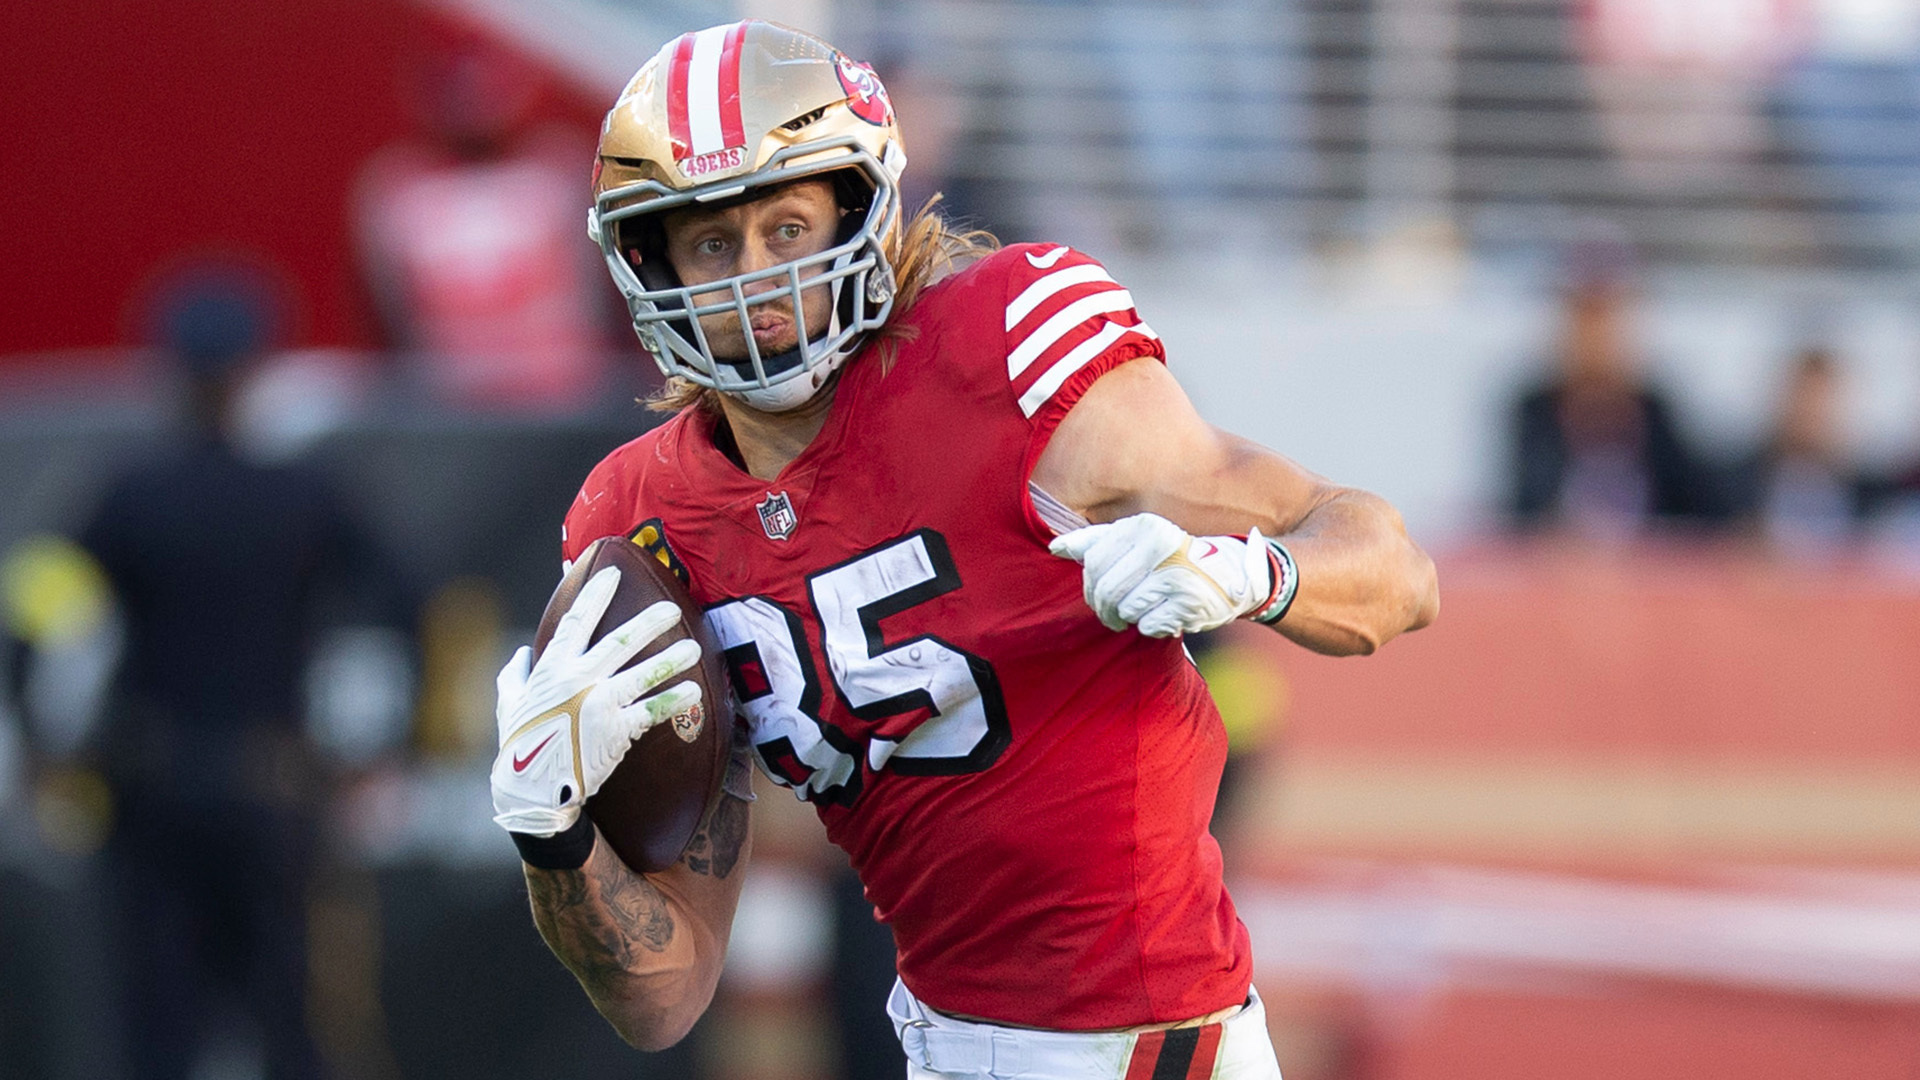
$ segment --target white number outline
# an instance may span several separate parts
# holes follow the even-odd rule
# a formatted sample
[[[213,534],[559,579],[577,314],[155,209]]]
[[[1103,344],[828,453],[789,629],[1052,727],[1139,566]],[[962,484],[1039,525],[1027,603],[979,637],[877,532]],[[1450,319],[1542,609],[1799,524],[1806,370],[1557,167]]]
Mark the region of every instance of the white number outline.
[[[1010,741],[1010,726],[998,677],[986,660],[929,632],[890,644],[885,640],[880,621],[962,588],[962,583],[944,537],[932,528],[922,528],[808,575],[808,589],[816,625],[820,626],[824,645],[829,624],[822,609],[817,583],[827,575],[919,540],[934,574],[931,578],[858,606],[857,616],[864,635],[865,661],[881,661],[884,657],[930,643],[963,659],[970,671],[986,728],[967,755],[923,756],[911,753],[913,737],[944,718],[928,689],[918,688],[857,707],[829,663],[829,678],[842,705],[857,718],[870,721],[924,708],[931,714],[879,760],[900,774],[925,776],[954,775],[982,771],[994,763]],[[867,759],[871,764],[876,753],[869,747]]]
[[[779,703],[812,721],[830,746],[854,759],[853,773],[845,784],[825,786],[809,795],[809,783],[793,784],[791,779],[768,765],[769,756],[800,758],[785,735],[753,745],[763,770],[806,800],[851,807],[862,793],[865,768],[890,769],[906,776],[944,776],[980,772],[993,765],[1011,742],[1011,727],[997,674],[986,660],[930,632],[888,643],[880,624],[885,619],[962,588],[962,583],[943,535],[925,527],[807,575],[808,594],[825,649],[829,624],[821,609],[818,582],[822,577],[919,540],[934,575],[855,608],[864,637],[862,661],[878,661],[928,643],[963,660],[976,690],[985,729],[966,755],[922,756],[911,753],[912,736],[943,719],[930,691],[922,686],[856,707],[829,663],[828,678],[842,707],[859,719],[871,721],[923,709],[930,714],[883,754],[877,746],[891,741],[874,737],[863,750],[860,741],[823,717],[820,682],[812,644],[798,615],[765,595],[729,599],[706,609],[710,612],[755,600],[779,612],[786,620],[804,687],[797,702],[779,698]],[[739,697],[744,689],[736,661],[750,646],[757,655],[765,647],[783,647],[783,643],[754,637],[727,648],[728,668],[742,712],[749,702]],[[918,663],[901,666],[933,667]]]
[[[790,737],[780,735],[752,745],[762,771],[777,782],[794,790],[803,800],[852,807],[863,787],[860,747],[835,726],[820,719],[822,689],[811,647],[799,616],[770,597],[757,595],[730,599],[706,608],[710,628],[722,638],[724,659],[737,709],[746,714],[751,728],[758,725],[753,704],[771,696],[776,706],[811,722],[822,740],[833,750],[845,756],[852,766],[845,784],[821,784],[815,789],[815,779],[825,766],[809,765]],[[778,640],[766,641],[755,635],[733,645],[725,647],[723,627],[714,626],[710,616],[722,609],[734,607],[751,608],[756,602],[781,616],[793,649]],[[802,686],[798,700],[788,700],[779,694],[762,645],[785,652],[794,661]],[[748,697],[740,662],[750,652],[759,661],[768,683],[768,691]],[[789,759],[810,770],[808,776],[797,781],[772,763]]]

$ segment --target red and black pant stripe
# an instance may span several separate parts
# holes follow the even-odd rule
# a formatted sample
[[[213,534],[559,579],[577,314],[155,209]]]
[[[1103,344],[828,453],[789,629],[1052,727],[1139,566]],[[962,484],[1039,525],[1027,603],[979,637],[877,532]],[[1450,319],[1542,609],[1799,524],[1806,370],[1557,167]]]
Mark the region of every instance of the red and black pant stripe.
[[[1215,1023],[1196,1027],[1147,1032],[1139,1035],[1124,1080],[1206,1080],[1212,1075],[1224,1025]]]

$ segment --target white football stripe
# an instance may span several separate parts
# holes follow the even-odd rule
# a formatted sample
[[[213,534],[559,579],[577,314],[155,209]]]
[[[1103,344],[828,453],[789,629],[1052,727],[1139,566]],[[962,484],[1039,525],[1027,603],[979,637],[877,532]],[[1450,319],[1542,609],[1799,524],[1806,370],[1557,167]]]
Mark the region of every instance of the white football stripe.
[[[1073,302],[1045,321],[1014,348],[1008,359],[1009,379],[1017,379],[1021,373],[1045,352],[1083,322],[1095,316],[1133,310],[1133,304],[1129,291],[1116,287],[1089,295]]]
[[[1020,398],[1019,403],[1024,415],[1030,418],[1074,374],[1105,351],[1113,343],[1123,336],[1132,333],[1150,339],[1157,339],[1157,335],[1144,323],[1129,327],[1116,323],[1110,323],[1100,331],[1054,363]]]
[[[1048,298],[1063,290],[1075,285],[1098,281],[1112,282],[1113,280],[1101,265],[1089,263],[1066,268],[1046,275],[1034,281],[1014,299],[1007,309],[1006,329],[1011,330],[1027,315]]]
[[[688,75],[688,117],[692,153],[696,155],[710,153],[724,148],[719,101],[719,66],[729,26],[719,26],[700,31],[696,34]]]

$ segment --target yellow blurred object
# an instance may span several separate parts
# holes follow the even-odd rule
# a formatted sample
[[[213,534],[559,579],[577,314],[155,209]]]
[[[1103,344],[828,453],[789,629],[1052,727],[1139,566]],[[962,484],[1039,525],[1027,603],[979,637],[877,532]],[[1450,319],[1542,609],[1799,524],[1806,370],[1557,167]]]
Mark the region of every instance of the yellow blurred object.
[[[1228,734],[1230,754],[1240,754],[1260,748],[1282,728],[1291,702],[1291,688],[1284,674],[1267,654],[1229,637],[1197,657],[1195,662],[1214,699]]]
[[[105,843],[111,831],[114,818],[114,800],[105,779],[92,769],[62,768],[49,771],[41,776],[34,790],[33,811],[43,842],[51,849],[69,855],[87,855],[98,851]]]
[[[0,562],[0,610],[10,631],[21,640],[37,648],[73,642],[97,630],[107,613],[112,591],[103,569],[84,549],[64,538],[51,535],[31,536],[13,547]]]
[[[393,1054],[380,992],[381,964],[385,947],[377,886],[372,872],[364,867],[336,867],[325,876],[308,904],[308,1024],[334,1073],[374,1080],[392,1080],[402,1074]]]
[[[493,721],[495,677],[503,657],[503,607],[495,587],[483,578],[465,578],[448,583],[432,596],[422,615],[422,685],[417,717],[416,736],[418,748],[428,756],[457,760],[490,753],[497,747]]]
[[[698,1054],[708,1073],[733,1080],[826,1080],[838,1074],[830,1017],[826,1012],[826,993],[818,986],[797,987],[791,993],[745,995],[731,992],[723,986],[722,994],[705,1023]]]

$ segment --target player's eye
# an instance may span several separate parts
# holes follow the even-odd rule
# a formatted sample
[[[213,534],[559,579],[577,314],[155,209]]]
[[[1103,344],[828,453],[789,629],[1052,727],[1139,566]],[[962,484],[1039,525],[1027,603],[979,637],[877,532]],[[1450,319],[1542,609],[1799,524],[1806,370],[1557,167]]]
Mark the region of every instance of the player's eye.
[[[718,237],[709,237],[695,242],[695,253],[705,256],[718,256],[724,254],[726,250],[726,242]]]
[[[788,223],[778,227],[776,234],[782,240],[789,242],[795,241],[801,238],[805,231],[804,225],[796,223]]]

